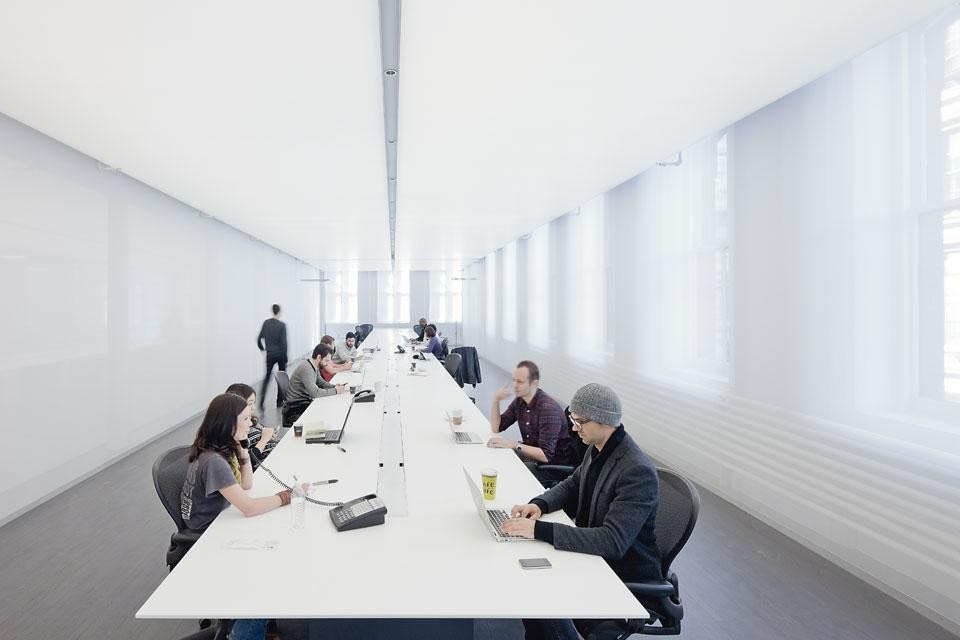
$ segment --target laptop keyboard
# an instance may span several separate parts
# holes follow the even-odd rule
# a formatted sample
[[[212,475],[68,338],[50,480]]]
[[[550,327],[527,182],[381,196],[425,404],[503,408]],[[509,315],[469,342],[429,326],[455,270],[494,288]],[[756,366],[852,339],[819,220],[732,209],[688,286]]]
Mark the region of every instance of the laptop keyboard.
[[[487,512],[488,517],[495,528],[499,536],[506,539],[524,539],[523,536],[512,535],[504,534],[500,529],[500,525],[505,521],[510,519],[510,517],[503,509],[488,509]]]
[[[456,431],[458,432],[454,432],[455,438],[458,443],[469,443],[474,442],[469,432]]]

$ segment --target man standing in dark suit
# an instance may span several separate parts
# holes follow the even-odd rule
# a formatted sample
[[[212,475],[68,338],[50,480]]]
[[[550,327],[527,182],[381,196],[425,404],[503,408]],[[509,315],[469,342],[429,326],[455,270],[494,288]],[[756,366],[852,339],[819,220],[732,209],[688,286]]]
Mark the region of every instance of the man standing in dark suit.
[[[273,316],[264,321],[257,339],[257,344],[259,349],[266,352],[266,372],[258,399],[261,411],[263,410],[263,403],[269,381],[274,364],[277,364],[280,371],[285,371],[287,363],[287,348],[286,325],[279,318],[282,309],[275,303],[272,307]],[[280,391],[278,387],[277,407],[281,406]]]

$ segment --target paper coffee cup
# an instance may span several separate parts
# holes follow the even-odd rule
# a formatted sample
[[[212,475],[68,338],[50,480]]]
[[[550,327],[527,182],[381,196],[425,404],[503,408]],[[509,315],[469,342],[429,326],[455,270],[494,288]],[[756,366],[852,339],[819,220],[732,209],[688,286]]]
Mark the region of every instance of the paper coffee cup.
[[[295,437],[301,437],[302,435],[303,430],[303,426],[300,424],[296,424],[293,426]]]
[[[459,425],[462,423],[463,415],[462,409],[451,409],[451,420],[453,425]]]
[[[497,478],[497,470],[492,468],[482,469],[481,476],[484,500],[491,501],[496,500]]]

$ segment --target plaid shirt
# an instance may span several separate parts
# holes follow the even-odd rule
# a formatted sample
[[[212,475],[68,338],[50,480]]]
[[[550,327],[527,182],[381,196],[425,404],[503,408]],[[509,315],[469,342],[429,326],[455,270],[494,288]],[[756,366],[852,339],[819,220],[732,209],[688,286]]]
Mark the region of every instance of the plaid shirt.
[[[513,424],[518,423],[522,436],[523,444],[540,448],[546,456],[549,464],[571,464],[570,432],[567,420],[563,410],[557,402],[541,390],[538,389],[529,405],[520,397],[515,398],[501,415],[499,430],[503,431]]]

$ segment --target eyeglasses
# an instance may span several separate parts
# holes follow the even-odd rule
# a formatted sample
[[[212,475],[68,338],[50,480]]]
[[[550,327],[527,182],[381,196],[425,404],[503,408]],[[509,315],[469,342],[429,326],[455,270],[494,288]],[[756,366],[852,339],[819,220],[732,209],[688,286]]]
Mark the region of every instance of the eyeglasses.
[[[584,425],[592,421],[588,419],[577,419],[572,417],[571,415],[570,419],[573,426],[577,429],[582,430],[583,426]]]

